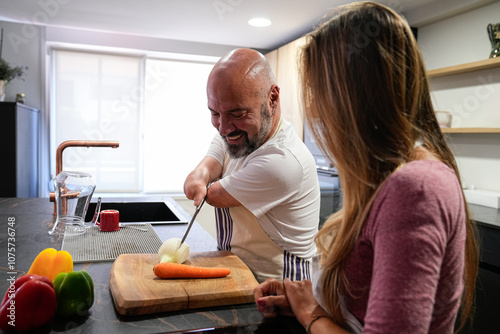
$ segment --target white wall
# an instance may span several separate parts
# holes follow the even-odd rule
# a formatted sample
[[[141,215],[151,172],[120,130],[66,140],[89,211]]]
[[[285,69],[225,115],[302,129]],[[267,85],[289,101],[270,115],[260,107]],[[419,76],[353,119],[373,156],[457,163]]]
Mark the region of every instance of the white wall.
[[[500,3],[499,2],[432,24],[419,28],[418,39],[428,70],[487,59],[491,50],[491,45],[486,30],[487,23],[500,23]],[[431,84],[434,105],[437,110],[449,110],[453,116],[452,127],[491,127],[500,128],[500,66],[494,69],[432,79]],[[458,162],[464,184],[469,187],[473,186],[478,189],[494,191],[500,191],[500,134],[448,134],[448,141]]]
[[[24,81],[17,79],[10,82],[6,87],[6,96],[5,101],[15,101],[17,93],[25,93],[25,104],[40,110],[39,121],[39,140],[41,144],[39,148],[39,161],[40,163],[38,172],[39,180],[39,187],[40,191],[46,190],[49,181],[48,154],[48,116],[45,112],[45,99],[44,95],[45,79],[44,71],[45,55],[43,49],[45,32],[43,27],[32,25],[0,21],[0,27],[3,28],[3,43],[2,56],[11,66],[27,66],[28,68]]]
[[[0,28],[3,28],[3,40],[2,57],[12,66],[27,66],[28,68],[24,81],[19,79],[15,79],[8,84],[6,88],[6,96],[5,101],[15,101],[16,93],[24,93],[26,96],[25,104],[35,108],[40,109],[42,102],[42,92],[40,88],[42,84],[41,66],[43,61],[41,53],[42,37],[44,34],[43,28],[31,25],[22,24],[0,21]]]

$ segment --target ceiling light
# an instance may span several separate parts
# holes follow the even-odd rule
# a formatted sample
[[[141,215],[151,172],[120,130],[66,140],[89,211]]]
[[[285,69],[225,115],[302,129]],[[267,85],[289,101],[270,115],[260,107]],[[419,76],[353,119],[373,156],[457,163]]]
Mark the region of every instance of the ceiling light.
[[[271,25],[271,21],[269,19],[263,18],[253,18],[248,21],[248,24],[255,27],[266,27]]]

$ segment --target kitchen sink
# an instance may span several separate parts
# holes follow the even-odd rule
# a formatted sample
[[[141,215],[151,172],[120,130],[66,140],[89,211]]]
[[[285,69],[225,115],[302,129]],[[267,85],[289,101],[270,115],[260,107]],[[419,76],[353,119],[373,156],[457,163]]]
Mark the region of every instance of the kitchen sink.
[[[187,223],[183,216],[168,202],[162,201],[152,201],[148,202],[134,201],[130,202],[126,201],[120,201],[106,202],[104,198],[101,204],[101,211],[110,209],[119,210],[120,223],[126,223],[147,222],[153,224],[174,224]],[[88,222],[92,220],[96,207],[96,202],[90,202],[86,215],[85,221]]]

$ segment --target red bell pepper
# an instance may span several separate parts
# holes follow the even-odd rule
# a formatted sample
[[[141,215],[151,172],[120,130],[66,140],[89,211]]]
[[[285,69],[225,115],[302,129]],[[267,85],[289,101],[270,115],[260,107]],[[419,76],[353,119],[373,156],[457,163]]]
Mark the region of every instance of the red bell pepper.
[[[54,318],[56,307],[56,295],[51,281],[46,277],[33,274],[18,277],[8,288],[0,307],[0,329],[4,331],[13,330],[22,333],[41,327],[49,323]]]

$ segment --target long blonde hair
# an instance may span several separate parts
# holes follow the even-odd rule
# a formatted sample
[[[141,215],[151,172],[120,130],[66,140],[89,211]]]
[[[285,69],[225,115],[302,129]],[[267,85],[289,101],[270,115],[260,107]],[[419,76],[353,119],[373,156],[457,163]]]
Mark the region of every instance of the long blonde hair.
[[[444,163],[454,170],[460,182],[460,175],[453,156],[439,128],[431,101],[424,63],[412,31],[402,17],[385,6],[370,2],[360,2],[339,7],[334,13],[334,17],[327,21],[310,34],[301,54],[302,92],[306,116],[312,131],[319,145],[328,157],[338,168],[343,195],[343,205],[341,210],[329,218],[319,233],[316,240],[321,253],[324,267],[322,280],[325,302],[329,312],[339,323],[343,323],[339,305],[339,292],[349,292],[349,287],[343,276],[343,265],[359,236],[370,209],[375,194],[387,177],[399,167],[415,158],[414,142],[420,138],[424,140],[424,147]],[[468,211],[465,203],[467,224],[466,263],[464,272],[465,286],[461,307],[462,327],[472,307],[478,264],[478,252]]]

